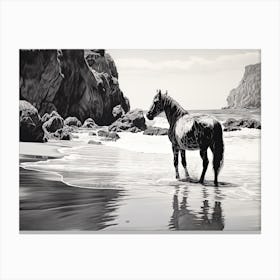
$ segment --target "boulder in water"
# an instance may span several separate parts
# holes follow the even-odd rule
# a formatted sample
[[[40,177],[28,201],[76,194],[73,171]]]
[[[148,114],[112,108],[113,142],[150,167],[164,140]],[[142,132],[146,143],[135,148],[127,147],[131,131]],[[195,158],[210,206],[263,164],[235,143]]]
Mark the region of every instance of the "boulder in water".
[[[91,131],[87,134],[90,136],[97,136],[97,132],[95,131]]]
[[[236,131],[238,131],[242,129],[238,127],[225,127],[223,131],[227,132]]]
[[[73,126],[80,127],[82,125],[80,121],[77,117],[68,117],[64,120],[64,124],[69,126]]]
[[[97,126],[93,119],[91,118],[87,118],[82,126],[82,128],[93,128],[97,127]]]
[[[98,136],[101,137],[102,140],[109,141],[115,141],[119,139],[120,138],[118,134],[116,132],[112,132],[104,130],[99,130],[97,133]]]
[[[170,131],[166,128],[154,127],[148,127],[144,132],[143,134],[146,135],[168,135],[168,131]]]
[[[119,132],[126,131],[135,132],[139,132],[144,130],[148,127],[146,127],[145,118],[142,110],[137,109],[133,109],[135,110],[130,111],[116,121],[111,125],[109,126],[109,130],[112,131]]]
[[[62,140],[71,140],[72,138],[71,132],[68,129],[67,131],[67,127],[63,127],[65,128],[58,129],[53,135],[52,133],[53,138],[59,139]]]
[[[98,141],[93,140],[89,140],[88,143],[88,144],[101,145],[102,143]]]
[[[229,118],[229,119],[225,121],[223,125],[224,127],[224,131],[234,131],[239,130],[242,128],[250,128],[261,129],[261,124],[259,121],[252,119],[239,119]]]
[[[43,124],[43,130],[48,133],[53,133],[57,131],[59,129],[63,128],[64,124],[64,120],[59,116],[53,116],[47,121]]]

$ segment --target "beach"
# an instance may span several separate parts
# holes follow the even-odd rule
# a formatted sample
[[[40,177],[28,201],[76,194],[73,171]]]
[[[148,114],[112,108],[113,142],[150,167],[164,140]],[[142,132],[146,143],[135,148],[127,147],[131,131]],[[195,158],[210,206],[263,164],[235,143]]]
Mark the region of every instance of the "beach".
[[[103,141],[101,145],[87,144],[90,139],[97,139],[86,131],[78,132],[74,141],[51,141],[47,143],[20,143],[20,231],[36,230],[55,231],[78,231],[85,230],[92,231],[99,230],[111,232],[160,232],[189,231],[211,231],[240,232],[246,231],[255,232],[260,231],[261,192],[260,183],[260,130],[254,129],[241,129],[243,130],[224,133],[225,150],[224,164],[219,177],[220,183],[218,188],[214,186],[210,150],[208,154],[210,163],[207,171],[205,184],[191,183],[184,180],[182,167],[180,167],[181,180],[175,180],[172,150],[167,136],[149,136],[142,133],[119,132],[120,139],[116,141]],[[198,180],[202,167],[202,163],[198,151],[187,151],[186,156],[189,173],[194,180]],[[152,125],[166,127],[167,123],[165,118],[156,118]]]

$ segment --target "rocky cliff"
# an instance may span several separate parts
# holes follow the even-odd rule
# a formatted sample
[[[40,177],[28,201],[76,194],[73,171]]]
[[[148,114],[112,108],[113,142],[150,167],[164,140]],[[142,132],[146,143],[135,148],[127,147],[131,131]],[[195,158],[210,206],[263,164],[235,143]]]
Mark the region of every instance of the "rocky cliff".
[[[227,99],[228,104],[228,108],[261,108],[261,63],[257,63],[259,64],[249,65],[245,67],[245,72],[242,79],[239,84],[235,89],[232,89]]]
[[[20,50],[20,99],[30,102],[38,111],[41,116],[56,110],[64,119],[69,116],[76,117],[83,122],[88,118],[92,118],[98,125],[108,125],[115,121],[117,117],[112,113],[115,106],[120,105],[126,113],[129,109],[129,102],[120,89],[118,81],[118,74],[116,66],[110,55],[104,50]]]

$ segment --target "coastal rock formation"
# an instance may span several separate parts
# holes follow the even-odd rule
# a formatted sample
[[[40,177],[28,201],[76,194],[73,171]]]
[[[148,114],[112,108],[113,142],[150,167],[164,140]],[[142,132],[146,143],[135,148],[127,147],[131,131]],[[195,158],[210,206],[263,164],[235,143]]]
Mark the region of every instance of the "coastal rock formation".
[[[143,134],[146,135],[160,135],[158,136],[164,135],[168,135],[168,133],[169,129],[165,128],[155,127],[148,127],[144,132]]]
[[[83,126],[82,124],[82,128],[95,128],[97,126],[94,121],[93,119],[89,118],[85,120]]]
[[[20,99],[19,108],[19,112],[20,134],[20,141],[27,142],[45,142],[49,140],[49,139],[70,140],[72,139],[72,135],[73,127],[68,126],[64,125],[64,121],[57,112],[54,111],[50,114],[45,114],[41,119],[36,108],[28,102]]]
[[[62,129],[64,125],[64,119],[59,116],[54,116],[49,119],[49,120],[44,123],[42,127],[46,134],[47,133],[53,133],[57,131],[58,129]]]
[[[47,141],[51,139],[60,140],[71,140],[73,137],[72,132],[77,132],[78,127],[75,124],[80,121],[75,119],[77,118],[71,118],[67,121],[62,118],[56,111],[54,111],[50,114],[45,113],[41,120],[45,120],[43,124],[42,123],[42,128],[44,132],[44,140]],[[73,122],[70,121],[72,120]]]
[[[79,120],[75,117],[69,117],[64,120],[64,125],[70,126],[74,126],[79,127],[82,125],[80,121],[81,120]]]
[[[118,74],[116,66],[110,55],[103,50],[20,50],[20,99],[30,102],[39,112],[41,116],[56,110],[64,119],[70,116],[76,117],[83,122],[88,118],[92,118],[98,125],[109,125],[117,119],[112,112],[115,106],[120,105],[126,113],[129,111],[129,101],[123,94],[119,87],[118,80]]]
[[[138,109],[135,109],[127,113],[112,124],[109,128],[110,131],[118,132],[127,131],[135,133],[135,132],[139,132],[144,131],[147,127],[145,121],[144,115],[142,110]]]
[[[227,131],[232,131],[241,130],[241,128],[250,128],[261,129],[261,124],[259,121],[252,119],[237,119],[231,118],[227,120],[226,120],[224,124],[223,123],[224,129],[224,131],[229,132]]]
[[[228,108],[261,108],[261,63],[253,65],[249,65],[245,67],[245,72],[242,79],[239,84],[237,88],[231,90],[230,94],[227,98]]]
[[[20,135],[20,141],[29,142],[44,142],[44,132],[42,128],[42,122],[40,117],[36,108],[28,102],[26,101],[21,101],[20,99],[19,106],[19,113]]]

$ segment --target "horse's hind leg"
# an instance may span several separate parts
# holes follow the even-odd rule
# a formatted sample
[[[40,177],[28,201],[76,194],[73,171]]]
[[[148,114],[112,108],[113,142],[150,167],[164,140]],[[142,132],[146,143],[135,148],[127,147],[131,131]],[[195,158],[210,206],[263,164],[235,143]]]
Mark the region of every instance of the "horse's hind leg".
[[[200,155],[203,161],[203,169],[199,182],[200,183],[202,184],[204,181],[205,173],[206,173],[209,162],[207,154],[207,148],[205,149],[201,149],[200,151]]]
[[[179,150],[175,145],[172,145],[173,154],[174,158],[174,164],[176,175],[176,179],[179,179],[178,163],[178,158]]]
[[[180,150],[181,156],[181,160],[182,166],[183,166],[185,171],[186,179],[190,179],[190,178],[187,168],[186,158],[185,154],[185,150]]]
[[[212,144],[210,147],[212,151],[213,155],[213,161],[214,177],[214,185],[217,186],[218,186],[218,176],[219,172],[222,162],[222,155],[218,153],[217,152]]]
[[[213,161],[214,177],[214,185],[217,186],[218,186],[218,176],[220,165],[220,161],[216,159],[218,158],[215,157],[215,154],[213,157]]]

